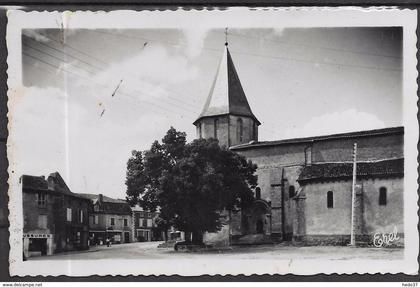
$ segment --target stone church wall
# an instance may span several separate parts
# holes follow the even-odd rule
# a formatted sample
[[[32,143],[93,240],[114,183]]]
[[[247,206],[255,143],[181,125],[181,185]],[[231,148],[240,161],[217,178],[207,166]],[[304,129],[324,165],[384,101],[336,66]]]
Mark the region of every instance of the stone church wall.
[[[394,227],[397,227],[398,233],[404,233],[404,223],[403,225],[404,211],[403,209],[404,205],[403,201],[404,195],[404,182],[403,178],[392,178],[388,179],[370,179],[363,182],[363,188],[364,210],[363,216],[364,222],[363,234],[373,234],[377,232],[384,233],[388,233],[392,232]],[[387,205],[379,205],[379,189],[384,186],[387,190]]]
[[[298,235],[309,245],[314,244],[335,244],[344,245],[350,242],[351,224],[352,180],[340,180],[340,181],[316,183],[309,183],[303,187],[306,199],[304,199],[305,209],[300,211],[305,218],[304,226],[300,226],[301,234]],[[356,197],[355,232],[357,241],[362,241],[366,243],[373,244],[374,233],[391,233],[396,228],[400,239],[397,244],[403,244],[404,231],[403,220],[403,178],[390,178],[388,179],[365,179],[357,182],[361,189]],[[387,188],[387,205],[379,205],[379,190],[382,186]],[[327,191],[333,191],[333,208],[327,208]]]
[[[228,116],[219,116],[218,118],[217,116],[218,122],[218,126],[217,137],[221,146],[228,146]],[[217,117],[209,117],[201,119],[202,138],[214,138],[214,122],[216,118]],[[199,125],[197,125],[197,138],[199,138]]]
[[[286,181],[284,184],[285,208],[284,216],[286,237],[294,237],[298,238],[309,234],[314,238],[318,236],[321,241],[341,244],[349,240],[350,226],[351,181],[344,181],[329,183],[324,182],[305,187],[298,199],[289,199],[289,187],[293,185],[297,193],[300,187],[297,179],[305,163],[333,162],[342,161],[352,161],[353,146],[354,142],[358,143],[358,161],[378,160],[403,157],[403,135],[399,133],[385,135],[351,138],[331,139],[309,143],[295,143],[235,150],[258,165],[258,185],[261,189],[261,199],[271,202],[271,220],[273,237],[280,237],[282,230],[281,192],[280,186],[271,186],[280,184],[283,170]],[[383,214],[386,218],[392,218],[388,213],[395,208],[389,208],[385,211],[377,210],[373,201],[377,204],[371,192],[363,196],[363,208],[368,211],[363,214],[364,218],[361,222],[369,222],[362,228],[369,228],[359,233],[370,235],[375,228],[384,224],[380,222]],[[334,208],[330,210],[326,208],[326,194],[327,190],[334,190]],[[392,189],[400,191],[402,200],[402,186],[398,187],[398,182],[391,181]],[[373,184],[368,184],[365,188],[372,189],[374,185],[377,193],[378,188],[375,184],[381,184],[379,179]],[[400,204],[402,209],[402,201],[394,199],[392,204],[396,205]],[[398,230],[403,230],[402,223],[391,221],[398,226]],[[402,214],[397,216],[402,222]],[[389,197],[393,196],[394,192],[390,192]],[[394,210],[400,210],[397,205]],[[327,240],[326,235],[332,236]]]
[[[283,167],[290,172],[286,172],[285,177],[288,178],[289,183],[296,181],[298,175],[295,171],[291,172],[294,168],[298,169],[303,166],[305,161],[304,150],[306,146],[305,144],[297,144],[295,145],[287,145],[249,149],[235,151],[249,159],[259,167],[256,173],[258,176],[258,184],[261,189],[261,198],[268,201],[272,201],[271,198],[272,194],[271,189],[272,189],[271,184],[280,184]]]
[[[232,146],[240,144],[248,143],[254,139],[253,135],[254,121],[252,118],[246,117],[240,117],[232,115],[230,115],[230,123],[229,127],[230,131],[230,145]],[[241,118],[243,123],[243,137],[241,142],[239,138],[238,137],[238,129],[237,122],[239,118]],[[258,136],[258,129],[256,126],[256,132]]]
[[[356,138],[340,139],[334,139],[314,142],[312,150],[312,162],[327,162],[348,161],[352,161],[353,145],[356,141],[358,145],[357,152],[357,160],[359,161],[380,160],[394,158],[401,158],[404,156],[403,149],[403,134],[389,134],[387,135],[373,136]]]

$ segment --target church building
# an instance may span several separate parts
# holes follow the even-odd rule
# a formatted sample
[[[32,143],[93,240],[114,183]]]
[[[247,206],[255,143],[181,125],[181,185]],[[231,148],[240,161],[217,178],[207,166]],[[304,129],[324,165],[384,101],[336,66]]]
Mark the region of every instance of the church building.
[[[395,244],[403,246],[404,238],[403,209],[404,179],[404,127],[398,127],[303,138],[283,139],[276,141],[258,141],[258,129],[261,124],[251,110],[230,53],[227,42],[211,90],[201,113],[194,123],[199,138],[216,138],[223,145],[251,160],[258,165],[258,186],[255,192],[255,201],[249,209],[223,214],[226,223],[220,232],[204,234],[205,243],[216,245],[237,244],[254,244],[287,241],[308,245],[349,245],[352,233],[356,244],[374,244],[375,234],[395,234]],[[355,156],[356,164],[355,182],[353,182],[353,166]]]

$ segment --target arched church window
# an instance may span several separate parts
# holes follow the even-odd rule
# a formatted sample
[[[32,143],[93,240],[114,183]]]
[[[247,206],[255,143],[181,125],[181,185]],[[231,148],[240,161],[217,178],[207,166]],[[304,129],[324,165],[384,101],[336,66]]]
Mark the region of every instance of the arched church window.
[[[379,190],[379,205],[386,205],[387,203],[387,189],[385,187],[381,187]]]
[[[295,188],[292,184],[290,187],[289,185],[289,198],[291,198],[295,196]]]
[[[237,121],[237,137],[240,143],[241,142],[243,141],[243,122],[241,118],[240,117]]]
[[[256,193],[256,198],[257,200],[261,199],[261,191],[260,187],[257,187],[255,191]]]
[[[202,136],[202,123],[200,122],[198,127],[199,133],[199,137],[201,140]]]
[[[328,191],[327,194],[327,208],[333,208],[333,191]]]
[[[253,122],[253,140],[255,140],[256,142],[257,138],[257,126],[256,122]]]
[[[217,139],[218,139],[218,133],[219,125],[219,121],[218,119],[214,119],[214,138]]]

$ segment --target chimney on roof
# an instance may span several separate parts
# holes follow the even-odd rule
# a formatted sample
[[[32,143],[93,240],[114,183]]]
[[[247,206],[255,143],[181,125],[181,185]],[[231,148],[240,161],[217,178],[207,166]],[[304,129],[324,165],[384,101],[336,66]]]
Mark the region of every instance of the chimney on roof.
[[[51,190],[56,190],[57,185],[56,178],[51,174],[50,174],[47,179],[48,189]],[[45,179],[44,175],[43,178]]]
[[[103,202],[103,194],[99,194],[98,196],[98,200],[101,205]]]

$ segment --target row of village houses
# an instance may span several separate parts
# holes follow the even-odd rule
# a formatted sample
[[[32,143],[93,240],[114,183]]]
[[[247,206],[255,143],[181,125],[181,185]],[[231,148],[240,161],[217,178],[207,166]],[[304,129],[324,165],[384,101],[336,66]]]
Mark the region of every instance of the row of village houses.
[[[75,250],[87,250],[89,246],[106,244],[107,238],[112,243],[127,243],[141,241],[151,241],[162,240],[165,235],[156,229],[155,220],[160,213],[145,211],[140,206],[131,207],[125,200],[115,199],[99,194],[85,194],[72,192],[58,172],[54,172],[47,177],[23,175],[21,179],[23,206],[23,254],[25,258],[38,255],[49,255],[60,252]]]

